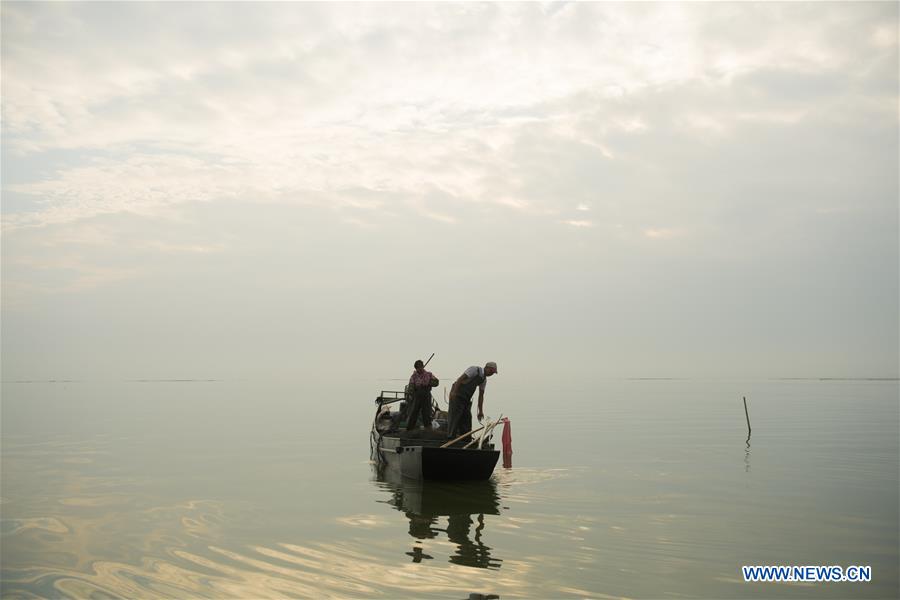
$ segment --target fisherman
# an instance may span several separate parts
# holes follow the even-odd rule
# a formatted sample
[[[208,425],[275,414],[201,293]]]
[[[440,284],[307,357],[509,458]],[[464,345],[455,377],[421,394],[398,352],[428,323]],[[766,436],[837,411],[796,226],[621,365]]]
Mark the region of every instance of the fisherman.
[[[408,411],[407,424],[407,432],[415,428],[420,414],[422,418],[424,429],[432,429],[432,403],[431,388],[439,386],[439,380],[430,372],[425,370],[423,360],[415,360],[414,369],[409,381],[409,389],[412,395],[411,404]]]
[[[487,378],[498,372],[496,362],[491,361],[486,363],[484,367],[472,366],[465,370],[452,386],[449,395],[449,437],[453,438],[466,433],[472,430],[471,408],[473,395],[477,387],[479,391],[478,400],[478,410],[477,417],[480,423],[484,418],[483,407],[485,387]]]

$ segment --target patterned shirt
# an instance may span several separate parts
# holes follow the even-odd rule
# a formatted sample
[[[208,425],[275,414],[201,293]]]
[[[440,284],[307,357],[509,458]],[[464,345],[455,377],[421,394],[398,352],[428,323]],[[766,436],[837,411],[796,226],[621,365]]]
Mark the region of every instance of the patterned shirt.
[[[431,372],[424,370],[421,373],[414,371],[410,378],[410,386],[415,389],[421,389],[430,388],[433,376]]]

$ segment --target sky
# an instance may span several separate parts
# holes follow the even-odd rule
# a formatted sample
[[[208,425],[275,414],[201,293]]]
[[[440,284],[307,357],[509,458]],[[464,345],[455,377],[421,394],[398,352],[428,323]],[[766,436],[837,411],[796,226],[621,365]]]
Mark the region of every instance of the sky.
[[[668,377],[897,377],[899,368],[898,151],[898,3],[876,3],[124,3],[2,2],[2,380],[265,379],[340,381],[409,376],[414,359],[434,354],[434,374],[451,381],[468,366],[496,360],[505,385],[557,381],[589,386],[593,378]]]

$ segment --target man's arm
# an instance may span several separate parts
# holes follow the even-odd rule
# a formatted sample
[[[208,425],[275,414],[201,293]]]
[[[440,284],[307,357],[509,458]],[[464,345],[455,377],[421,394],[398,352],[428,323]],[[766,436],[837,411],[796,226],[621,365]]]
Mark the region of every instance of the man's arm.
[[[484,388],[479,388],[478,406],[478,410],[477,417],[479,421],[482,421],[484,417],[483,409],[484,393]]]

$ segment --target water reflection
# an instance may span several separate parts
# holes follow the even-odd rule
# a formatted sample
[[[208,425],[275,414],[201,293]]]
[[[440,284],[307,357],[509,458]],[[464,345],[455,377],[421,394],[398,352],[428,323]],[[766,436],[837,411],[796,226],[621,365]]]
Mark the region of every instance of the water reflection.
[[[751,452],[750,435],[748,432],[748,436],[746,440],[745,459],[744,457],[745,468],[745,472],[749,473],[751,469],[750,458]]]
[[[752,431],[749,415],[747,404],[746,396],[744,396],[743,401],[748,430],[748,436],[746,440],[746,444],[745,457],[744,461],[745,463],[745,472],[750,472],[750,442]]]
[[[468,488],[474,497],[462,503],[468,512],[448,524],[449,514],[433,503],[432,490],[398,486],[397,508],[414,505],[421,515],[432,519],[410,525],[411,530],[442,538],[433,540],[434,548],[424,546],[428,536],[407,545],[406,530],[385,537],[382,527],[396,527],[396,513],[381,507],[380,514],[337,518],[334,527],[324,524],[314,537],[300,526],[311,514],[269,501],[260,503],[221,493],[193,499],[169,492],[128,463],[69,461],[73,456],[116,457],[120,452],[101,453],[103,440],[57,441],[14,445],[4,438],[2,518],[0,522],[0,598],[88,598],[92,597],[167,598],[223,597],[230,598],[337,597],[466,597],[475,590],[514,596],[524,596],[532,565],[524,560],[508,559],[501,575],[482,568],[458,568],[458,564],[499,567],[482,540],[478,515],[498,514],[499,502],[495,486]],[[372,507],[369,497],[359,506]],[[447,561],[449,553],[460,558]],[[427,578],[421,570],[428,563]]]
[[[416,563],[433,559],[422,546],[423,541],[434,539],[444,536],[455,545],[455,550],[449,561],[455,564],[478,568],[499,569],[503,560],[492,556],[491,547],[483,542],[486,523],[485,515],[499,515],[501,508],[496,484],[493,480],[469,482],[445,482],[417,481],[405,479],[387,470],[375,470],[375,480],[379,486],[390,492],[390,499],[383,501],[405,514],[409,522],[409,535],[416,540],[411,551],[405,553]]]

